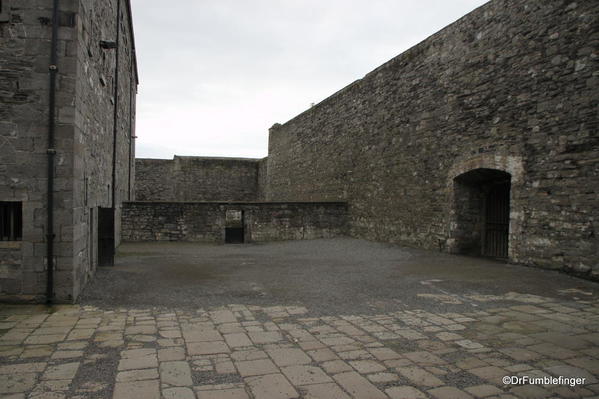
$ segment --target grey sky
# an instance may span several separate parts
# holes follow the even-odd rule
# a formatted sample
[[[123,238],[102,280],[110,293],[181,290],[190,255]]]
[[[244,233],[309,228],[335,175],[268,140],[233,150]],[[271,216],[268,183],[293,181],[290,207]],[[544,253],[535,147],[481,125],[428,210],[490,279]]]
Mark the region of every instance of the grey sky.
[[[482,0],[190,0],[132,0],[135,33],[141,83],[138,96],[137,135],[137,157],[170,158],[175,155],[262,157],[267,155],[268,128],[277,122],[283,123],[394,57],[487,1]]]

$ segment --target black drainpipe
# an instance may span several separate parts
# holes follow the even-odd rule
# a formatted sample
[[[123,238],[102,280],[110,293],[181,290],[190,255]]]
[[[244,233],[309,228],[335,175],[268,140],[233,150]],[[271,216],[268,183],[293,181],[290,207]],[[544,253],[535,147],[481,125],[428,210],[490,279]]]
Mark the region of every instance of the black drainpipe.
[[[113,120],[114,118],[113,127],[113,154],[112,177],[112,202],[113,218],[116,213],[116,202],[115,198],[116,190],[116,183],[117,143],[118,121],[118,96],[119,74],[119,60],[120,38],[120,24],[121,0],[117,0],[116,32],[115,65],[114,88],[114,109]]]
[[[133,129],[132,120],[132,114],[133,106],[132,108],[133,90],[133,69],[131,66],[131,76],[129,88],[129,141],[128,164],[128,196],[127,198],[129,202],[131,199],[131,183],[132,165],[132,161],[131,157],[132,153],[132,138],[133,134],[132,127]]]
[[[56,78],[58,71],[57,63],[58,53],[58,45],[59,5],[59,0],[54,0],[53,5],[52,28],[51,55],[49,70],[50,76],[49,107],[49,114],[47,159],[48,163],[47,168],[47,232],[46,236],[47,252],[47,282],[46,303],[52,304],[54,297],[54,225],[54,161],[56,152],[55,145],[55,114],[56,92]]]

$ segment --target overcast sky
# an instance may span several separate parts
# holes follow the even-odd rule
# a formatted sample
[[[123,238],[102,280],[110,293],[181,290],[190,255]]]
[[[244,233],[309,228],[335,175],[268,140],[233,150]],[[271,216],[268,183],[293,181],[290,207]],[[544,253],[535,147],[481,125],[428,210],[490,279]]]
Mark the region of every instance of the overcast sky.
[[[137,158],[171,158],[175,155],[262,157],[267,155],[268,128],[275,123],[285,122],[397,55],[481,5],[488,0],[172,0],[132,0],[133,13],[140,81],[137,110]]]

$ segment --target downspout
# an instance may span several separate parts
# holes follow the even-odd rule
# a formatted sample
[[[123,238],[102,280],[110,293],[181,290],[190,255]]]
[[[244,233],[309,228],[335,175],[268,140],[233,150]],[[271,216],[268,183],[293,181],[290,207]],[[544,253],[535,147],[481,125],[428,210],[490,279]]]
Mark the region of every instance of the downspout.
[[[112,177],[112,202],[113,218],[116,213],[116,184],[117,144],[118,122],[118,98],[119,76],[119,60],[120,38],[120,24],[121,4],[121,0],[117,0],[116,32],[115,65],[114,88],[114,92],[113,135],[113,154]]]
[[[54,164],[56,151],[55,146],[55,115],[56,93],[56,79],[58,71],[57,61],[58,57],[58,36],[59,14],[59,0],[54,0],[53,5],[52,26],[51,55],[49,69],[50,78],[48,134],[47,163],[47,215],[46,240],[47,274],[46,300],[47,304],[52,304],[54,299],[54,227]]]
[[[131,61],[131,75],[129,91],[129,141],[128,164],[128,201],[132,200],[131,199],[131,183],[132,165],[132,161],[131,157],[132,153],[132,138],[133,134],[132,127],[133,129],[132,120],[132,111],[133,107],[132,103],[133,95],[133,66],[132,68],[133,63]]]

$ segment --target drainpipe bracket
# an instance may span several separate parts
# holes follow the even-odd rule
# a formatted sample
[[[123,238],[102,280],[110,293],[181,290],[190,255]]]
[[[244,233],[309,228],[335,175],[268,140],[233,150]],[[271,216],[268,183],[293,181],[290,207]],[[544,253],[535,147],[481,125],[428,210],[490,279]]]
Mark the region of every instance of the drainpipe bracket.
[[[49,68],[50,71],[58,71],[58,69],[57,65],[50,65]]]
[[[48,149],[47,150],[47,154],[51,155],[55,155],[56,153],[56,149],[50,148]]]

